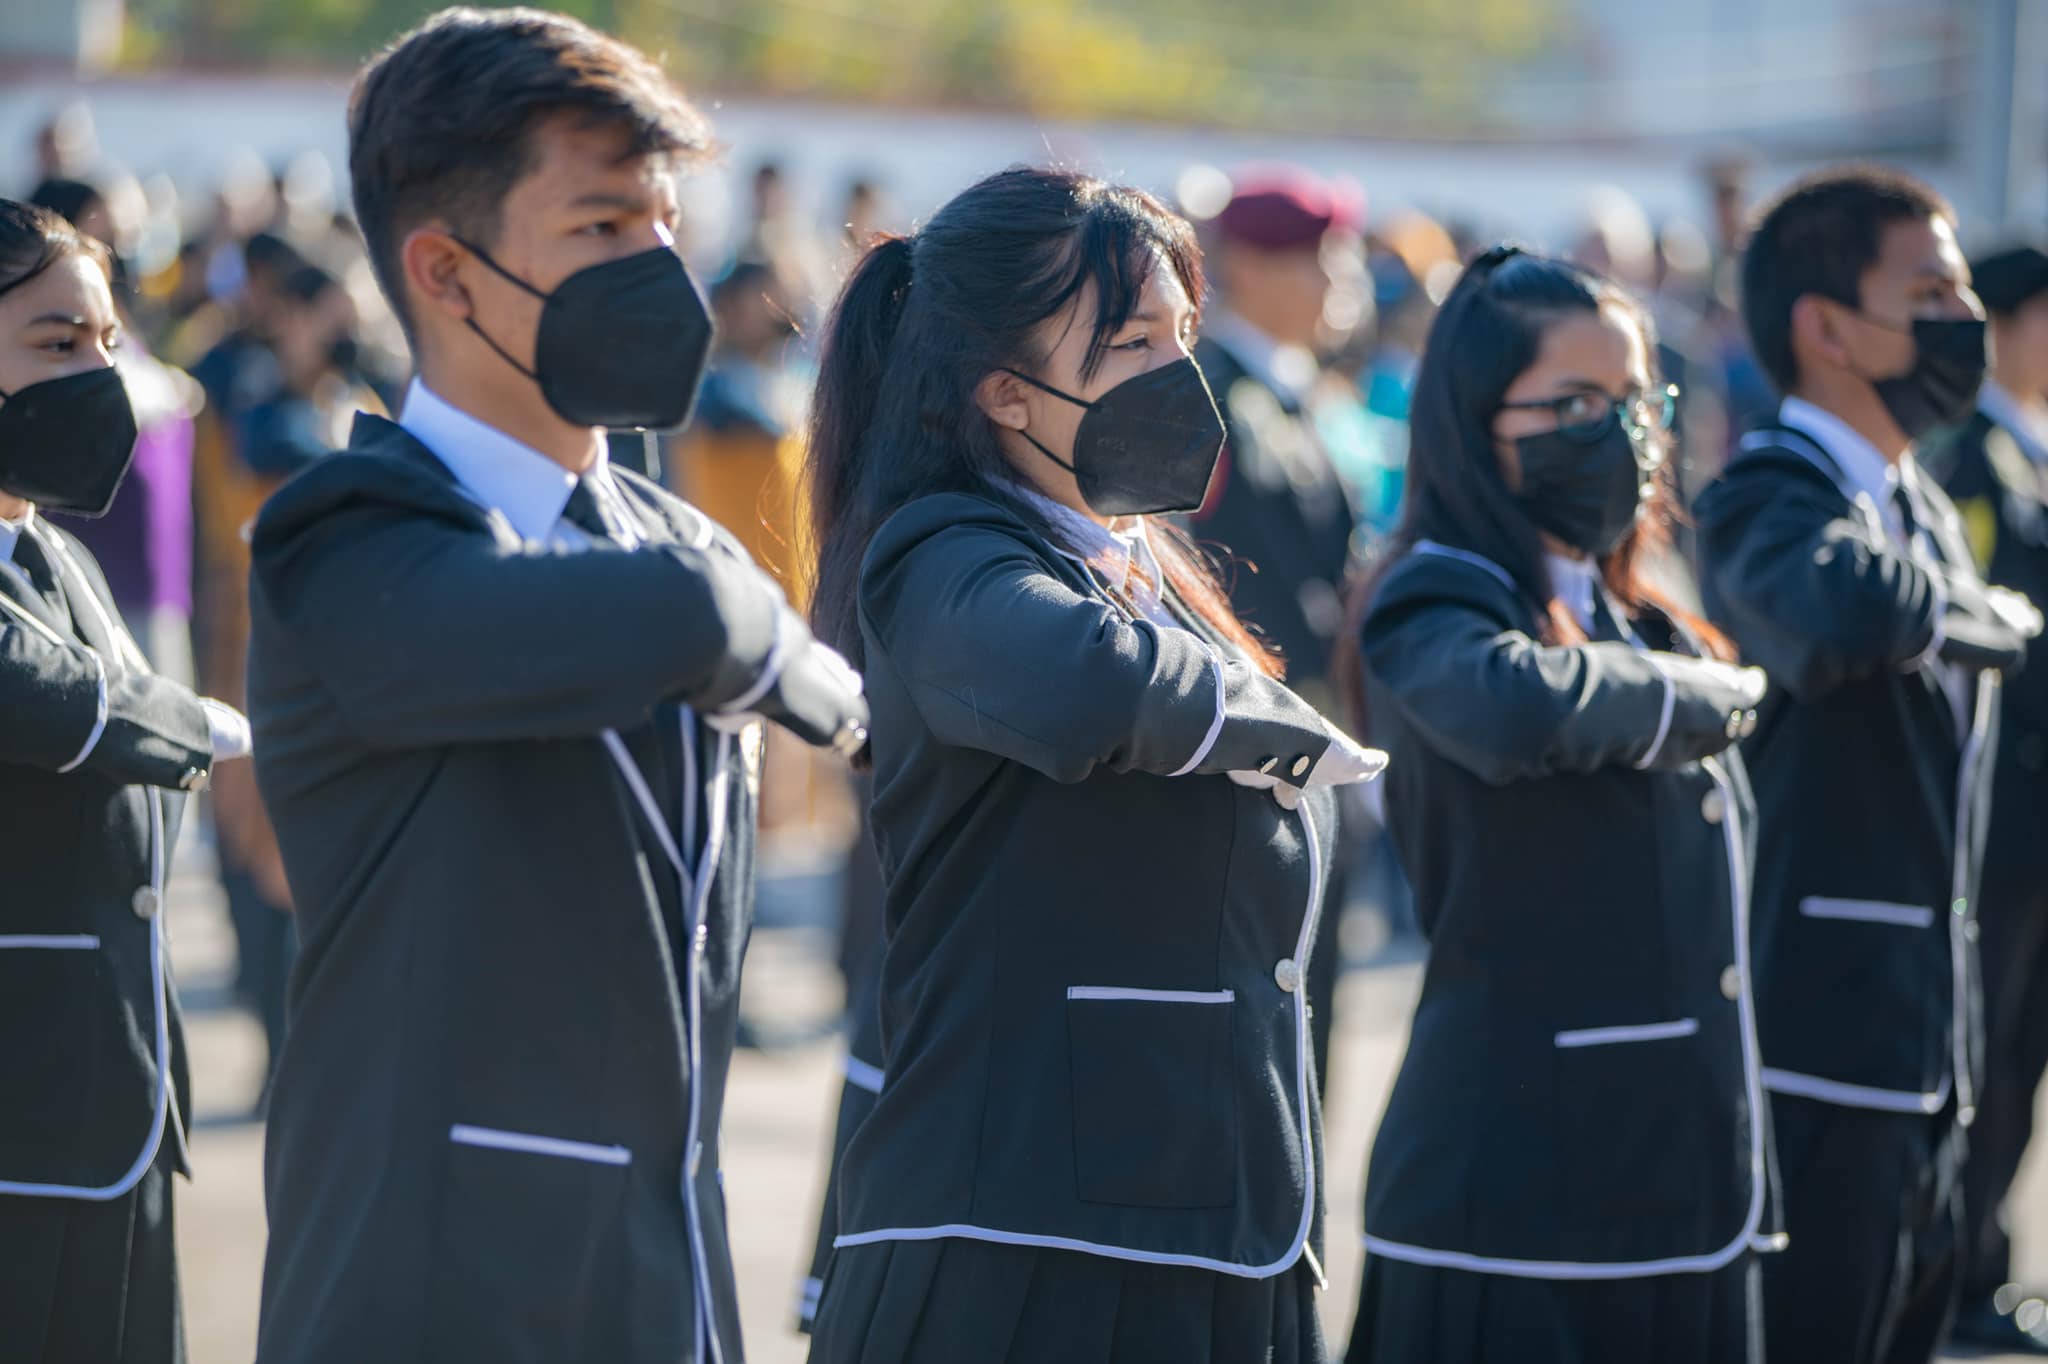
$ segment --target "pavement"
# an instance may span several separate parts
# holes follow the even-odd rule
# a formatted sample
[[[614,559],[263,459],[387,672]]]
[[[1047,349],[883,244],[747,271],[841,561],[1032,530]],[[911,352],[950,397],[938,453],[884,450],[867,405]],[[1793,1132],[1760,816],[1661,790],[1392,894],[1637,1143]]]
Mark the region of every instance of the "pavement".
[[[263,1041],[257,1024],[228,1003],[234,941],[203,845],[188,839],[169,895],[173,958],[187,1005],[194,1085],[193,1182],[178,1189],[177,1216],[190,1356],[195,1364],[245,1364],[252,1359],[265,1230],[261,1186],[262,1128],[246,1117],[261,1081]],[[827,1035],[769,1052],[743,1051],[734,1064],[723,1130],[726,1182],[750,1364],[802,1364],[807,1340],[792,1329],[795,1295],[808,1264],[839,1082],[840,1043]],[[1369,963],[1347,972],[1340,986],[1330,1094],[1326,1109],[1329,1290],[1321,1302],[1326,1332],[1335,1350],[1348,1334],[1357,1287],[1363,1164],[1372,1132],[1403,1049],[1420,971],[1414,953],[1384,948],[1376,919],[1355,913],[1347,924],[1346,958]],[[748,1013],[783,1031],[824,1024],[839,1008],[827,941],[815,928],[784,921],[758,930],[747,968]],[[2037,1147],[2018,1189],[2019,1224],[2037,1233],[2022,1243],[2019,1268],[2030,1283],[2048,1281],[2048,1160]],[[1963,1358],[2020,1364],[2020,1356],[1955,1356]]]

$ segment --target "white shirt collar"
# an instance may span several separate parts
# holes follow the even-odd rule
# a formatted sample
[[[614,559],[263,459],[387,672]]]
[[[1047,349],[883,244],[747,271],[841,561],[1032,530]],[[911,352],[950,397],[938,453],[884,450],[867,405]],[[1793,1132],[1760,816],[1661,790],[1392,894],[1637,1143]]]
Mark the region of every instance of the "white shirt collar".
[[[1903,479],[1911,481],[1913,457],[1910,449],[1895,466],[1869,441],[1840,418],[1803,399],[1788,396],[1781,405],[1780,420],[1813,438],[1841,468],[1854,494],[1868,495],[1887,526],[1896,532],[1900,526],[1892,494]]]
[[[0,561],[11,561],[17,544],[22,533],[33,523],[35,516],[35,509],[31,505],[19,521],[0,520]]]
[[[1544,556],[1552,588],[1583,629],[1590,634],[1594,627],[1594,596],[1597,586],[1597,564],[1590,558],[1571,558],[1546,551]]]
[[[1219,308],[1205,321],[1202,334],[1227,352],[1253,377],[1296,400],[1305,402],[1312,392],[1319,370],[1314,354],[1305,348],[1280,343],[1234,313]]]
[[[2041,404],[2027,405],[1994,380],[1987,379],[1979,391],[1978,408],[1988,417],[2012,434],[2031,461],[2048,464],[2048,407]]]
[[[1173,623],[1160,598],[1163,573],[1150,545],[1146,518],[1123,517],[1110,529],[1075,510],[1020,484],[1014,486],[1015,492],[1043,514],[1053,526],[1062,542],[1058,547],[1069,558],[1095,570],[1132,600],[1149,619]]]
[[[466,491],[486,506],[502,512],[519,536],[534,543],[550,539],[578,477],[528,445],[446,402],[415,377],[408,388],[399,424],[448,467]],[[602,443],[590,476],[601,476],[607,465]]]

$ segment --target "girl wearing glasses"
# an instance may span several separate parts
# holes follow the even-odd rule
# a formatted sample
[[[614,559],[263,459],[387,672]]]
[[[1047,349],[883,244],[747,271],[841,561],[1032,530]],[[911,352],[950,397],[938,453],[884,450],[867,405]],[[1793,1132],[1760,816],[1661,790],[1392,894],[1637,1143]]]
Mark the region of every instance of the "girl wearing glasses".
[[[1756,1254],[1774,1241],[1746,934],[1753,806],[1735,741],[1752,722],[1762,675],[1732,666],[1726,641],[1667,597],[1646,570],[1666,545],[1674,511],[1665,456],[1673,390],[1658,380],[1644,311],[1621,290],[1581,268],[1502,246],[1468,269],[1437,318],[1417,377],[1408,499],[1391,555],[1359,594],[1354,718],[1390,755],[1387,819],[1432,947],[1408,1048],[1371,1156],[1366,1213],[1367,1261],[1349,1359],[1355,1364],[1451,1364],[1511,1358],[1519,1364],[1717,1364],[1759,1360]]]

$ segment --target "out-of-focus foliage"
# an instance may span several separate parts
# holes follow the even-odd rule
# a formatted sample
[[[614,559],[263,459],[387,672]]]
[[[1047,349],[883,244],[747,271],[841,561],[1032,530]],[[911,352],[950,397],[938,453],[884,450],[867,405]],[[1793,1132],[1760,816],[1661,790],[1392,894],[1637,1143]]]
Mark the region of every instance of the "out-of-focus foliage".
[[[912,104],[1024,108],[1054,116],[1117,116],[1279,127],[1397,129],[1483,121],[1488,91],[1510,67],[1537,53],[1558,31],[1558,0],[1059,0],[553,0],[551,5],[659,51],[692,89]],[[437,7],[431,0],[130,0],[128,55],[137,62],[269,60],[350,66]]]

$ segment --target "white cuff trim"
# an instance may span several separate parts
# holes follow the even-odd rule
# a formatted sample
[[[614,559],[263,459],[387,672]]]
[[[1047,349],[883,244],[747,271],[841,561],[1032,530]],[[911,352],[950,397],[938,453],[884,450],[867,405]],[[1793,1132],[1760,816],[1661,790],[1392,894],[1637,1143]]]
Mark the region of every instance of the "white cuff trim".
[[[1207,733],[1196,751],[1182,767],[1168,775],[1172,777],[1184,776],[1194,771],[1207,759],[1219,738],[1226,719],[1226,685],[1222,659],[1212,648],[1209,652],[1215,692],[1214,715]]]
[[[87,651],[96,670],[97,691],[96,718],[82,748],[72,760],[57,769],[60,774],[74,771],[89,758],[104,734],[109,716],[109,696],[107,675],[104,662],[95,651]]]
[[[1638,770],[1648,770],[1658,758],[1668,738],[1675,711],[1675,684],[1664,664],[1652,655],[1647,655],[1651,665],[1658,673],[1663,685],[1663,697],[1659,723],[1651,746],[1644,755],[1635,765]]]
[[[753,684],[740,696],[717,709],[716,713],[722,715],[746,713],[770,693],[779,680],[785,663],[785,633],[778,619],[776,634],[759,675]]]
[[[1927,573],[1935,601],[1933,634],[1927,646],[1900,668],[1904,672],[1914,672],[1919,670],[1938,658],[1946,639],[1945,617],[1949,604],[1949,596],[1945,583],[1939,574]]]

